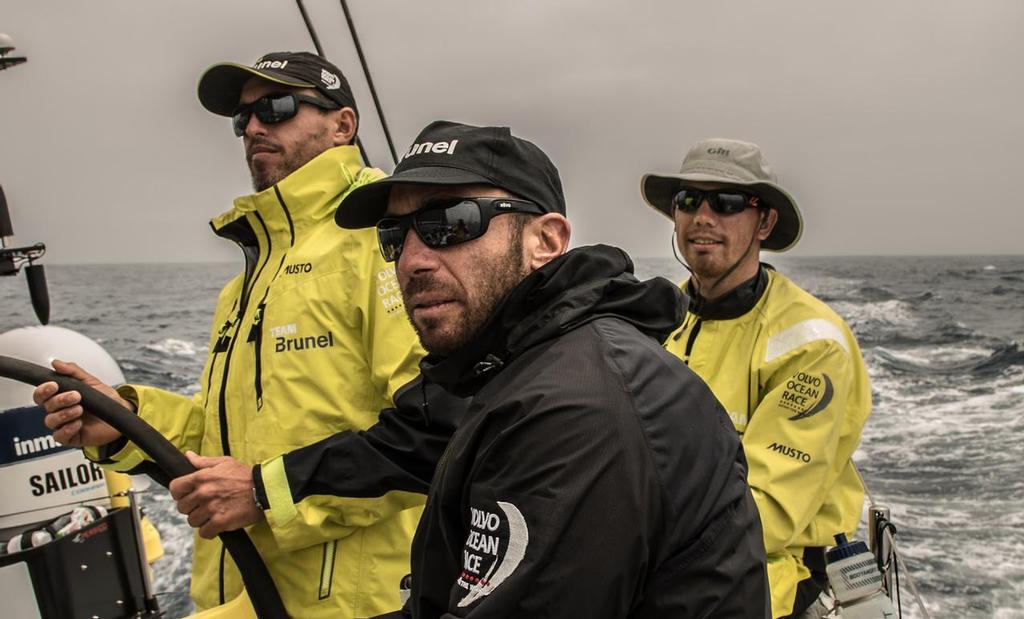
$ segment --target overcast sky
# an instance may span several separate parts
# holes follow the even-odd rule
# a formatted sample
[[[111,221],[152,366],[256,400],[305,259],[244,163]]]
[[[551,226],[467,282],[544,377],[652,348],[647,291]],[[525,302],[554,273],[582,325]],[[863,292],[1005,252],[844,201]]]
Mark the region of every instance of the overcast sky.
[[[795,1],[449,1],[349,0],[397,148],[403,151],[423,125],[437,118],[507,126],[543,147],[561,169],[576,243],[614,242],[639,257],[670,255],[671,224],[641,202],[638,179],[645,171],[676,172],[691,143],[711,136],[757,141],[803,211],[806,231],[794,254],[1024,254],[1024,205],[1018,185],[1024,163],[1024,1],[878,0],[853,2]],[[194,90],[202,69],[223,59],[249,63],[266,51],[313,49],[296,5],[288,0],[2,0],[0,31],[12,36],[28,63],[0,73],[0,173],[19,243],[46,242],[49,262],[140,262],[236,260],[237,249],[211,235],[207,222],[250,188],[240,144],[226,119],[204,112]],[[306,0],[328,57],[342,67],[355,88],[363,117],[361,132],[375,166],[392,168],[338,1]]]

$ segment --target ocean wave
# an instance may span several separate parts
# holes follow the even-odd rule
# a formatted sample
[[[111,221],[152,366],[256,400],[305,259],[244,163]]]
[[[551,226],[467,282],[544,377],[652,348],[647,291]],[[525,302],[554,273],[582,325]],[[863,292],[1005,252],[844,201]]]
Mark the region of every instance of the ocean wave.
[[[1024,352],[1014,341],[990,351],[982,351],[972,348],[935,348],[895,352],[880,347],[875,349],[875,360],[884,367],[894,372],[907,373],[950,374],[994,375],[1014,366],[1024,366]]]
[[[916,324],[917,320],[909,303],[902,300],[893,299],[889,300],[864,303],[859,303],[851,301],[838,301],[833,304],[833,309],[838,313],[846,318],[852,328],[859,325],[863,328],[874,325],[880,325],[890,327],[910,327]]]
[[[144,349],[172,356],[181,356],[194,357],[197,353],[197,348],[195,344],[189,341],[172,338],[168,338],[155,343],[145,345]]]

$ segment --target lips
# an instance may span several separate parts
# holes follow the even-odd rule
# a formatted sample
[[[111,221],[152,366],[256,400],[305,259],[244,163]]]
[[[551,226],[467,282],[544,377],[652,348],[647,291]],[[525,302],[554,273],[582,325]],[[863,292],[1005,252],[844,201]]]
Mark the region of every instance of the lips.
[[[710,247],[721,244],[721,240],[705,237],[697,237],[695,238],[688,238],[687,241],[690,244],[699,247]]]
[[[249,148],[249,156],[250,158],[256,155],[261,154],[271,154],[277,152],[277,149],[270,146],[261,145]]]
[[[412,299],[411,307],[412,307],[414,311],[428,311],[437,310],[454,303],[454,300],[449,298],[438,298],[440,297],[428,298],[421,297]]]
[[[255,156],[261,154],[273,154],[279,152],[280,150],[277,146],[269,142],[263,141],[255,141],[255,140],[248,145],[247,156],[250,160]]]

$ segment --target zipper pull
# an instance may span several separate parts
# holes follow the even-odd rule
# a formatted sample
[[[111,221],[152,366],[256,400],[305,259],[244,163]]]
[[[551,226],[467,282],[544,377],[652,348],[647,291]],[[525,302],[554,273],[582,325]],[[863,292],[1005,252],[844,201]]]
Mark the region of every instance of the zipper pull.
[[[265,304],[261,303],[257,308],[254,314],[253,323],[247,338],[247,342],[252,342],[256,341],[260,332],[262,325],[263,315]]]
[[[484,360],[475,364],[472,370],[472,375],[475,377],[479,377],[488,372],[499,369],[504,365],[504,363],[501,358],[493,354],[489,354],[485,356]]]
[[[231,339],[227,332],[237,318],[237,313],[234,318],[227,320],[218,332],[218,337],[214,347],[214,353],[224,352],[228,349]]]

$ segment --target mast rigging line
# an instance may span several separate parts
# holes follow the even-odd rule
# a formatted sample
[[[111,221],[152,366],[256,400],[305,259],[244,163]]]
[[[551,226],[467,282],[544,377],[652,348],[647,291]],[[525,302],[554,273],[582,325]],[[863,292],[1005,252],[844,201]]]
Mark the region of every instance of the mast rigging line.
[[[365,54],[360,43],[352,15],[346,0],[339,0],[365,78],[387,143],[393,164],[397,165],[398,159],[393,140],[368,65]],[[327,58],[314,27],[302,0],[295,0],[310,37],[317,52],[321,57]],[[368,165],[372,165],[361,141],[357,134],[355,141],[364,161]]]
[[[375,88],[369,68],[357,34],[352,16],[347,4],[347,0],[340,0],[341,5],[352,37],[353,42],[363,70],[389,149],[394,166],[397,165],[398,161],[397,155],[381,104]]]
[[[314,27],[310,19],[302,0],[296,0],[296,3],[316,51],[319,56],[326,59],[324,51]],[[360,153],[362,159],[367,166],[372,166],[371,162],[361,141],[357,134],[355,138],[355,143]],[[378,105],[378,114],[380,109]]]

